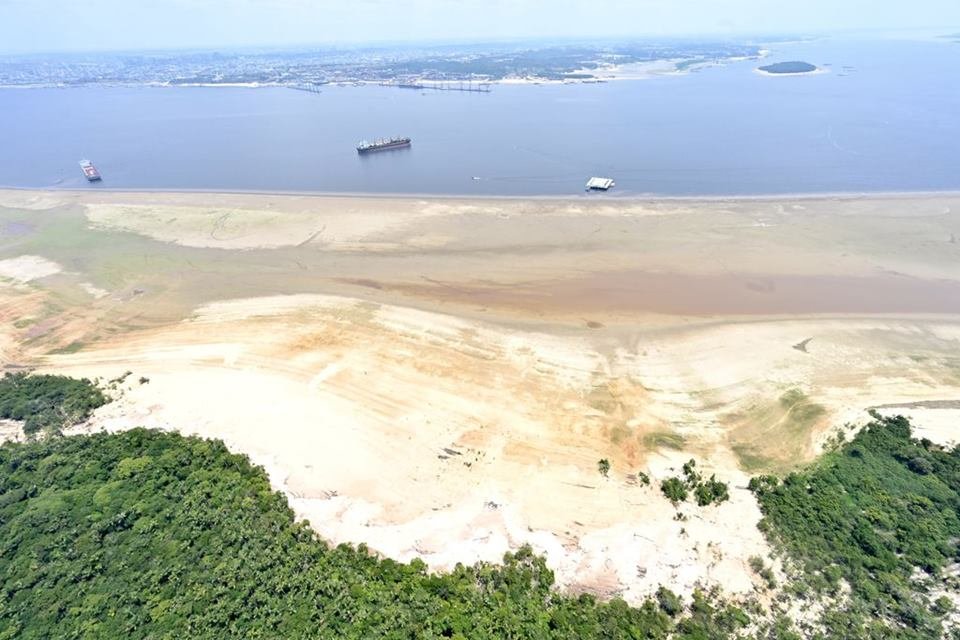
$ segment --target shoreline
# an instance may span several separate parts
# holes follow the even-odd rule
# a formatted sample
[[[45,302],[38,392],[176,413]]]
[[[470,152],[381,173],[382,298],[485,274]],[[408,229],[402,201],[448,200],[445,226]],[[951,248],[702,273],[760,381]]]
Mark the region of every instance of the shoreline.
[[[960,188],[954,190],[809,192],[757,194],[745,195],[733,194],[672,195],[650,193],[621,195],[606,194],[552,195],[546,194],[518,195],[370,192],[354,192],[199,188],[131,188],[87,189],[75,187],[20,187],[0,184],[0,193],[30,193],[84,196],[100,194],[107,195],[179,195],[307,197],[321,199],[467,201],[489,201],[581,203],[585,202],[634,204],[667,202],[700,203],[803,201],[833,200],[840,201],[930,199],[941,197],[960,197]]]
[[[641,80],[667,75],[683,75],[691,69],[712,66],[718,66],[753,59],[764,59],[764,52],[760,51],[755,56],[735,56],[710,60],[706,59],[679,57],[648,60],[619,64],[602,64],[593,69],[577,69],[565,73],[571,74],[586,73],[592,77],[505,76],[497,78],[462,78],[438,79],[420,78],[410,81],[429,87],[436,84],[471,82],[487,85],[505,85],[522,86],[572,84],[596,84],[608,81]],[[83,88],[214,88],[257,89],[280,88],[296,89],[305,85],[311,85],[321,89],[328,88],[383,86],[406,82],[397,77],[392,78],[328,80],[318,84],[305,80],[294,83],[273,81],[263,82],[200,82],[172,83],[168,81],[128,82],[95,82],[83,84],[41,83],[27,84],[0,84],[0,89],[60,89]],[[693,61],[687,69],[678,69],[676,65]]]

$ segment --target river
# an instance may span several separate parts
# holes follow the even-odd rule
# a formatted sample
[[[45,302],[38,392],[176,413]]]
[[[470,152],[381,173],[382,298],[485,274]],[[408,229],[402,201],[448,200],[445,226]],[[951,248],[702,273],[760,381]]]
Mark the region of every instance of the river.
[[[943,41],[824,40],[775,46],[767,61],[801,59],[823,67],[825,74],[769,78],[755,72],[758,61],[741,61],[685,74],[593,84],[495,85],[491,93],[424,91],[371,86],[326,86],[319,95],[285,88],[233,88],[105,87],[0,90],[0,185],[20,187],[233,190],[528,196],[580,195],[589,176],[610,176],[618,185],[607,197],[649,195],[688,196],[960,190],[960,44]],[[359,140],[392,135],[411,136],[412,148],[359,156],[354,149]],[[100,185],[87,185],[76,163],[81,157],[93,160],[105,177]]]

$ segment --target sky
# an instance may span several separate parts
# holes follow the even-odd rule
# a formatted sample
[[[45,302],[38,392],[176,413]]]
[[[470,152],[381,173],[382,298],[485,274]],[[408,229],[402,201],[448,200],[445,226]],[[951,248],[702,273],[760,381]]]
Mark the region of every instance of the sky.
[[[815,33],[861,29],[908,29],[943,28],[950,33],[960,29],[960,0],[657,0],[0,0],[0,51],[7,53],[148,49],[219,48],[254,46],[332,45],[392,41],[477,41],[522,38],[775,35],[785,33]]]

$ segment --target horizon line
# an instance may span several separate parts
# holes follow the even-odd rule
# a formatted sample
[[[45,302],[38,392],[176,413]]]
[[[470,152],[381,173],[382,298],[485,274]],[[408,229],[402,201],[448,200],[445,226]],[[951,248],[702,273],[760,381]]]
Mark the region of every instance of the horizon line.
[[[282,43],[206,44],[134,48],[126,47],[94,49],[6,50],[0,50],[0,57],[21,57],[63,55],[98,55],[148,53],[162,54],[208,52],[238,52],[254,50],[269,51],[332,50],[351,50],[454,46],[478,46],[517,43],[559,44],[566,43],[620,43],[646,41],[697,41],[701,42],[741,40],[765,43],[780,39],[812,39],[847,34],[868,34],[939,33],[939,37],[944,39],[957,35],[952,31],[960,29],[958,26],[847,28],[843,29],[767,32],[715,32],[659,34],[648,33],[605,35],[582,35],[493,36],[473,39],[457,38],[381,40],[305,41]]]

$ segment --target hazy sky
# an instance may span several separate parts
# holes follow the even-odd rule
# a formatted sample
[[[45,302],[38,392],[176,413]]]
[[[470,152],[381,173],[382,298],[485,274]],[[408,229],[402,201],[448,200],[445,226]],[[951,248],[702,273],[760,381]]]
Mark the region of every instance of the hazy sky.
[[[960,25],[960,0],[392,0],[0,0],[0,51],[8,52],[341,43],[393,40],[474,40],[522,37],[767,34],[862,29],[949,27]]]

